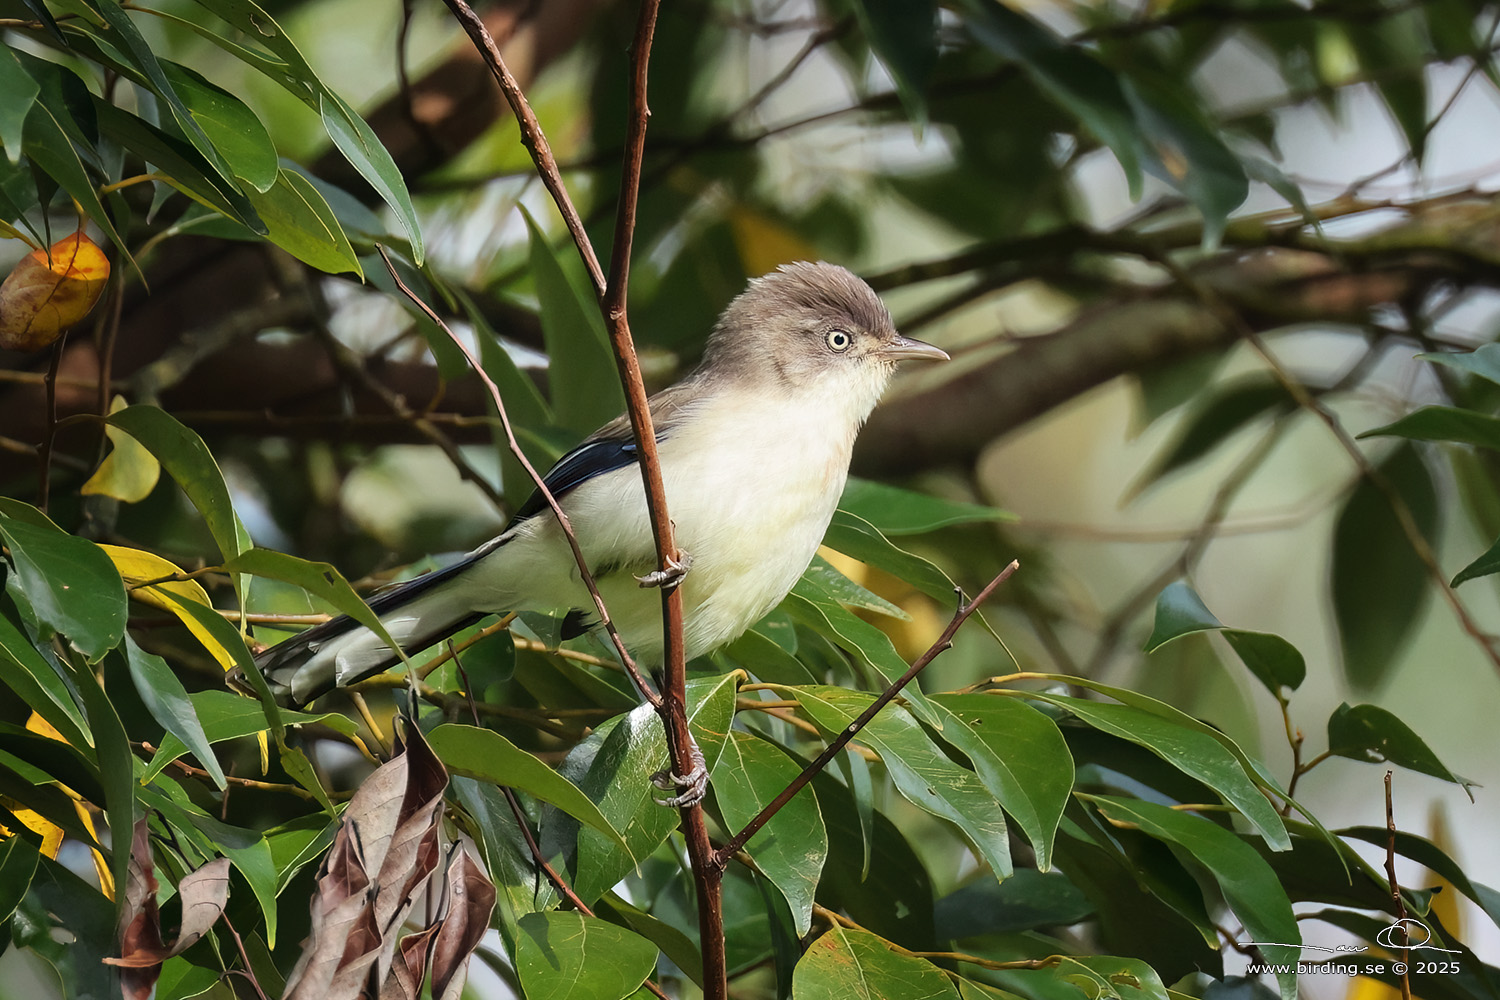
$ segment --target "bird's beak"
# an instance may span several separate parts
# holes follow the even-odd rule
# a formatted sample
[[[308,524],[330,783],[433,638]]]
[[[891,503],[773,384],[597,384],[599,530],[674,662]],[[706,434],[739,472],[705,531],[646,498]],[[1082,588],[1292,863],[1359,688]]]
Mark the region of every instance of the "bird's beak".
[[[882,347],[881,354],[885,359],[895,362],[906,360],[920,360],[943,361],[950,360],[949,355],[940,348],[925,342],[898,335],[891,342]]]

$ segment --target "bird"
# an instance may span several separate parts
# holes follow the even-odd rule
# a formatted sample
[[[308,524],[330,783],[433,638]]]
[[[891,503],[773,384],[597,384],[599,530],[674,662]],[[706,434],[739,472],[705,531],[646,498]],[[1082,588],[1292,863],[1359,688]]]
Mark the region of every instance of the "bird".
[[[886,307],[869,285],[841,265],[797,261],[756,279],[723,310],[708,339],[701,362],[687,377],[649,397],[668,509],[682,556],[679,572],[662,578],[631,426],[626,414],[607,423],[560,459],[542,479],[567,516],[605,606],[627,649],[642,666],[660,667],[663,653],[662,600],[649,584],[681,586],[684,653],[689,660],[735,640],[782,601],[812,561],[844,490],[856,434],[879,400],[900,361],[949,359],[939,347],[898,334]],[[567,539],[539,489],[517,509],[503,531],[453,564],[383,590],[367,602],[391,636],[408,651],[424,649],[494,613],[531,610],[564,615],[564,636],[581,634],[595,608]],[[256,664],[279,702],[301,707],[334,690],[388,669],[400,659],[376,634],[341,615],[258,653]]]

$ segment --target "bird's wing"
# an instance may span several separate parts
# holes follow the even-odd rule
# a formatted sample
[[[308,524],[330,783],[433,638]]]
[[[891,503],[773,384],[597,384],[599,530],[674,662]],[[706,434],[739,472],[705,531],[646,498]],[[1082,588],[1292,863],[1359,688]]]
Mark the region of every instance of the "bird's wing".
[[[638,450],[628,415],[621,415],[603,426],[578,446],[558,460],[542,480],[555,499],[560,499],[569,492],[591,479],[636,463]],[[654,394],[649,401],[657,443],[663,441],[670,433],[671,427],[688,408],[695,395],[688,383],[680,383]],[[513,516],[507,527],[507,531],[529,518],[547,510],[549,505],[540,490],[534,490]]]
[[[569,492],[590,479],[635,463],[637,448],[627,426],[624,437],[600,437],[592,438],[563,456],[542,479],[554,498],[559,500]],[[524,521],[549,509],[549,504],[540,489],[535,489],[517,510],[507,526],[507,531]]]

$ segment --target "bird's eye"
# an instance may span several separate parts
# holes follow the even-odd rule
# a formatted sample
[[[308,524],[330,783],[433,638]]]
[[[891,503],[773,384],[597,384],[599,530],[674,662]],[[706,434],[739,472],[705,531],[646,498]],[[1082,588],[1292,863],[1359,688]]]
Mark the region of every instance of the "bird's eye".
[[[829,348],[835,352],[842,353],[849,349],[852,344],[852,338],[849,333],[839,329],[835,329],[828,332],[826,336],[826,342]]]

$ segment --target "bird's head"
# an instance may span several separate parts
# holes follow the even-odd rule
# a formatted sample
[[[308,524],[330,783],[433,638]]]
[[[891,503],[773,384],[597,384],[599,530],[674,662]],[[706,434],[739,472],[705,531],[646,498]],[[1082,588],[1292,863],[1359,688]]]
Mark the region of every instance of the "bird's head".
[[[884,304],[864,281],[844,268],[830,263],[790,263],[756,280],[726,308],[707,345],[701,376],[714,381],[724,379],[762,391],[771,390],[792,398],[810,393],[847,400],[851,415],[861,422],[878,400],[897,364],[904,360],[946,360],[949,356],[938,347],[899,335]]]

